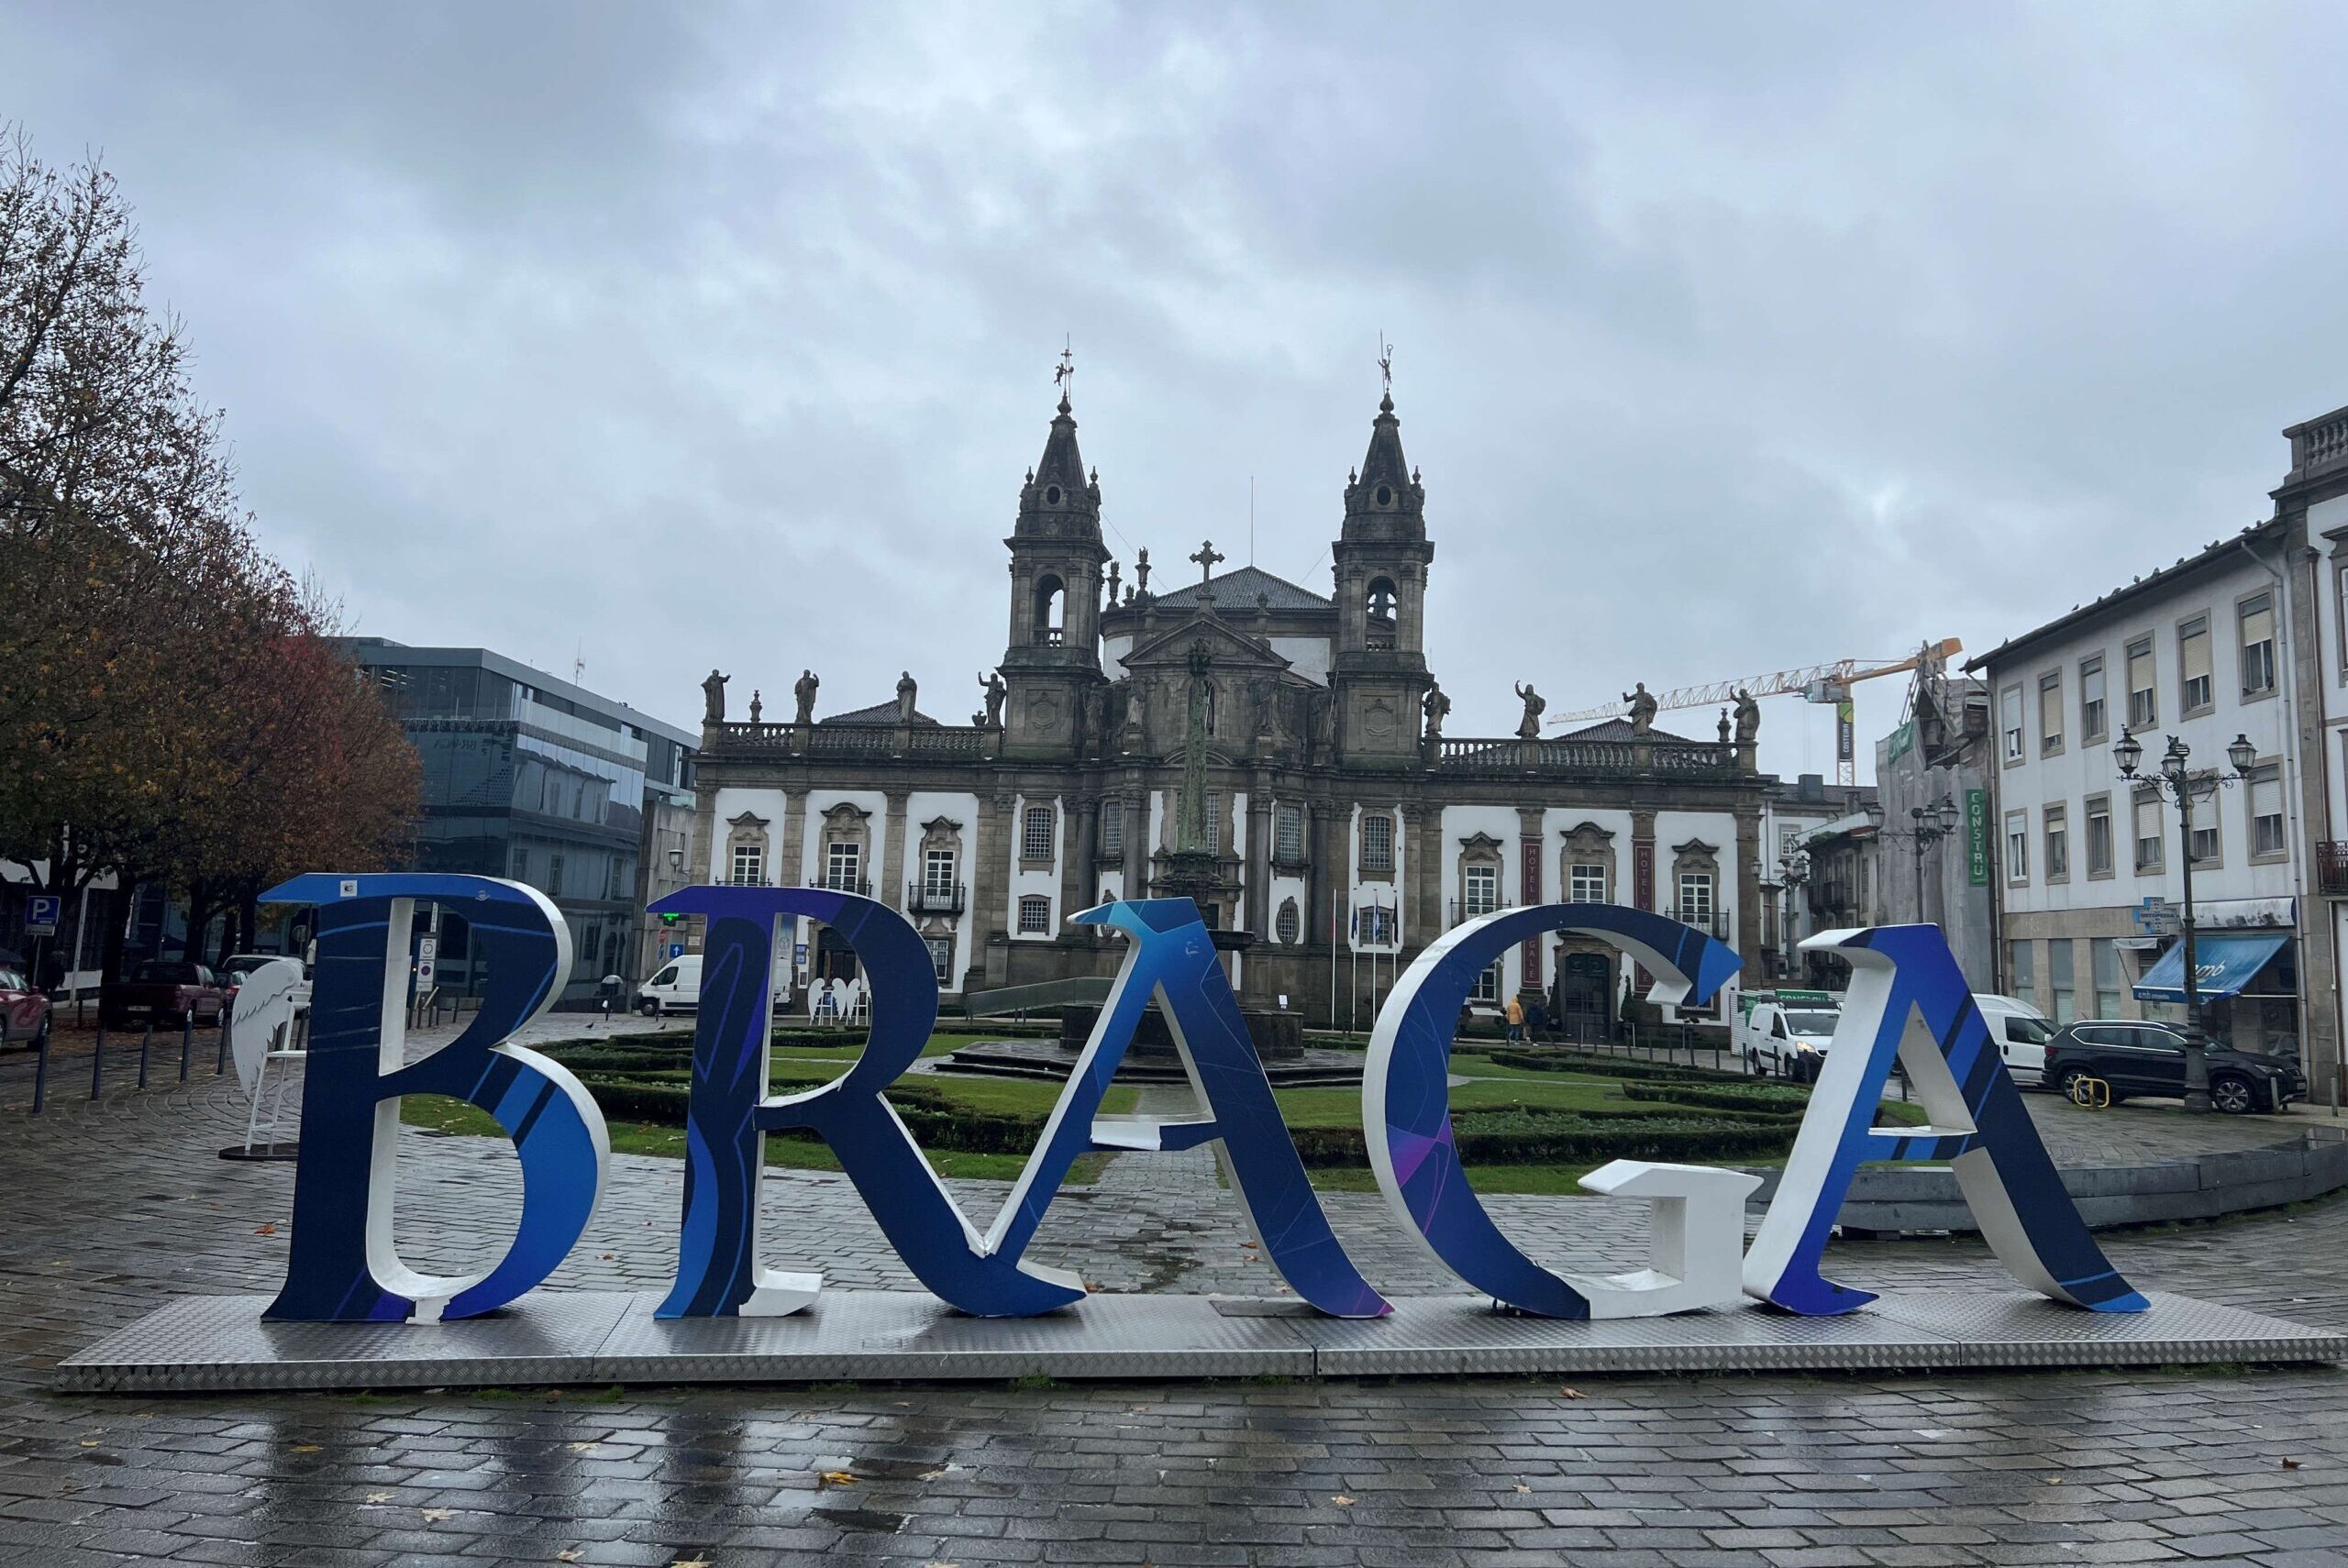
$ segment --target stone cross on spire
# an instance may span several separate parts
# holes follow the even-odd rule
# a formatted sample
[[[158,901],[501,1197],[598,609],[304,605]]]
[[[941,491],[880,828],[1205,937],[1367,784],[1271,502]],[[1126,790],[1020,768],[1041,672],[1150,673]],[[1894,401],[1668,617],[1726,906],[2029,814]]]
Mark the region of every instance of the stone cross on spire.
[[[1212,541],[1203,541],[1202,550],[1192,554],[1186,558],[1201,565],[1202,569],[1202,584],[1211,579],[1213,566],[1228,558],[1224,555],[1214,551]]]

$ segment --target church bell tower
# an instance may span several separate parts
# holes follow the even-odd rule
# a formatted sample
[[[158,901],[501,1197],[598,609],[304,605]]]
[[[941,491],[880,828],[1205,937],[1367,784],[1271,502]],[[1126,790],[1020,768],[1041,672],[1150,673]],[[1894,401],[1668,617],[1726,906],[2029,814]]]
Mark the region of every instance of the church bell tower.
[[[1102,575],[1109,555],[1102,539],[1098,475],[1087,475],[1065,384],[1042,457],[1022,489],[1014,532],[1009,538],[1011,587],[1009,640],[1002,668],[1007,689],[1003,719],[1005,753],[1036,756],[1067,755],[1076,746],[1089,700],[1106,684],[1100,664],[1099,619]]]
[[[1390,388],[1381,399],[1365,460],[1346,484],[1341,537],[1333,547],[1335,590],[1339,616],[1332,680],[1337,710],[1339,752],[1349,762],[1410,763],[1417,758],[1423,699],[1429,682],[1423,646],[1423,612],[1427,570],[1434,553],[1424,525],[1423,486],[1404,459]]]

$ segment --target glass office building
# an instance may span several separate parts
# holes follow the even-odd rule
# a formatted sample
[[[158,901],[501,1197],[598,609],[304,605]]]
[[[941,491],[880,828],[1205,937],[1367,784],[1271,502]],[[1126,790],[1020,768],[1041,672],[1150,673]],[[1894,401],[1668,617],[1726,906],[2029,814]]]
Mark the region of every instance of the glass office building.
[[[349,639],[349,657],[380,685],[422,759],[425,815],[418,831],[413,868],[501,876],[537,887],[558,906],[571,930],[574,965],[562,996],[569,1001],[591,997],[603,975],[638,980],[638,871],[646,848],[648,798],[689,788],[693,734],[485,649],[412,647],[382,639]],[[470,995],[478,988],[460,911],[439,911],[438,983],[443,990]]]

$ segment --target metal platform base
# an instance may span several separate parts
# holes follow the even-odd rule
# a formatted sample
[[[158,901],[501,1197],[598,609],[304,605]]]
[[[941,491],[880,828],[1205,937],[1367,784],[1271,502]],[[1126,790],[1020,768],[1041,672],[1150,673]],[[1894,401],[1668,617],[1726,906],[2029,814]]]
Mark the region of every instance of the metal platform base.
[[[1035,1375],[1089,1379],[1760,1371],[1969,1370],[2216,1363],[2326,1363],[2348,1360],[2348,1336],[2162,1293],[2143,1315],[2100,1314],[2061,1307],[2032,1295],[1898,1292],[1848,1317],[1804,1320],[1754,1306],[1661,1319],[1572,1323],[1492,1311],[1479,1297],[1403,1298],[1386,1320],[1322,1319],[1295,1302],[1184,1296],[1093,1296],[1073,1310],[1029,1320],[971,1320],[919,1293],[838,1291],[789,1318],[656,1320],[657,1294],[540,1292],[497,1317],[440,1326],[264,1323],[265,1296],[179,1299],[61,1364],[55,1385],[72,1392],[189,1392],[579,1384],[791,1383],[858,1379],[1002,1379]]]

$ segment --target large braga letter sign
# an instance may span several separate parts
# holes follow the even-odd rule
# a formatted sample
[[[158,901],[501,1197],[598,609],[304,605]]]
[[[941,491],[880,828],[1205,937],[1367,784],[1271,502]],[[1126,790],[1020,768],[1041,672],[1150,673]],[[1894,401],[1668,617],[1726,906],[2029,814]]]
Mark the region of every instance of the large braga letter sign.
[[[1314,1194],[1195,905],[1186,899],[1113,902],[1073,918],[1123,933],[1125,955],[1105,1006],[1019,1178],[984,1231],[966,1216],[885,1095],[929,1041],[939,1002],[930,953],[904,916],[871,900],[829,889],[690,887],[652,907],[707,921],[693,1048],[679,1267],[659,1318],[789,1314],[818,1299],[822,1275],[765,1268],[758,1253],[765,1134],[803,1129],[826,1142],[908,1269],[936,1296],[974,1317],[1027,1316],[1077,1306],[1086,1294],[1080,1279],[1024,1255],[1073,1160],[1087,1151],[1150,1152],[1213,1145],[1265,1255],[1303,1301],[1329,1315],[1378,1319],[1392,1309],[1347,1256]],[[1584,1179],[1595,1192],[1653,1203],[1653,1267],[1607,1278],[1552,1273],[1507,1241],[1469,1188],[1452,1133],[1446,1073],[1455,1021],[1472,978],[1509,946],[1552,930],[1603,938],[1659,976],[1656,999],[1694,1004],[1715,993],[1738,967],[1727,946],[1663,916],[1608,904],[1564,904],[1494,912],[1445,933],[1412,964],[1379,1015],[1364,1082],[1365,1130],[1377,1178],[1393,1210],[1439,1260],[1501,1304],[1557,1318],[1647,1316],[1734,1303],[1740,1291],[1799,1314],[1845,1312],[1872,1297],[1823,1280],[1818,1262],[1855,1167],[1866,1158],[1949,1159],[1998,1254],[2022,1281],[2063,1302],[2106,1310],[2141,1309],[2145,1303],[2110,1269],[2066,1195],[1936,927],[1900,927],[1822,936],[1854,964],[1850,999],[1782,1181],[1749,1253],[1740,1256],[1744,1203],[1756,1178],[1733,1170],[1619,1160]],[[604,1123],[586,1091],[563,1066],[505,1038],[549,1005],[572,968],[568,928],[545,897],[514,881],[448,875],[309,876],[271,890],[270,900],[318,906],[318,950],[291,1258],[272,1319],[437,1321],[493,1311],[548,1277],[584,1232],[609,1165]],[[493,1268],[468,1279],[425,1276],[402,1264],[391,1241],[401,1096],[449,1095],[491,1111],[515,1144],[525,1178],[515,1241]],[[856,951],[870,981],[873,1020],[865,1050],[840,1077],[802,1094],[769,1094],[772,973],[781,921],[824,922]],[[403,1059],[417,900],[460,909],[486,980],[479,1012],[457,1040],[410,1064]],[[1147,1005],[1165,1014],[1202,1113],[1177,1119],[1103,1116],[1099,1108]],[[1875,1131],[1871,1119],[1895,1055],[1907,1066],[1933,1126]]]
[[[572,966],[567,924],[545,896],[522,884],[474,876],[434,874],[309,875],[271,889],[262,901],[317,905],[316,952],[291,1247],[286,1281],[267,1317],[315,1320],[442,1320],[481,1315],[507,1304],[551,1275],[583,1232],[600,1193],[610,1156],[606,1127],[591,1096],[567,1068],[505,1038],[548,1006]],[[463,1279],[419,1275],[400,1262],[393,1240],[399,1103],[403,1095],[444,1095],[491,1112],[515,1143],[525,1178],[522,1211],[514,1242],[491,1271]],[[458,1040],[403,1066],[414,908],[419,898],[456,906],[466,917],[489,973],[478,1011]]]

